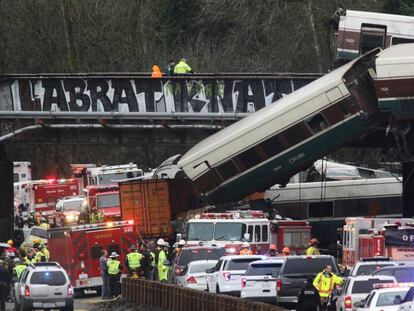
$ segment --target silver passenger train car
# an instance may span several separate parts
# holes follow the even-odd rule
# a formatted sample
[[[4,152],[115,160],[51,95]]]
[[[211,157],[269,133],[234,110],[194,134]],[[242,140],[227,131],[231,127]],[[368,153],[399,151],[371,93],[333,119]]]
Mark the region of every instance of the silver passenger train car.
[[[189,150],[177,164],[193,182],[209,203],[220,203],[238,200],[256,191],[263,191],[275,184],[285,185],[291,176],[311,166],[314,161],[355,139],[367,134],[375,126],[378,112],[378,107],[375,89],[369,70],[375,67],[375,57],[380,50],[376,49],[327,74],[319,79],[211,136],[202,141]]]

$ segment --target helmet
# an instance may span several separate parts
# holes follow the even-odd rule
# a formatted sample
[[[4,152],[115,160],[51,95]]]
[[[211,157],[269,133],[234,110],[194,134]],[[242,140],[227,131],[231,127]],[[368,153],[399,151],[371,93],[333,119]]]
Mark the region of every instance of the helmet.
[[[16,264],[21,262],[22,261],[18,258],[14,258],[13,263]]]
[[[7,241],[7,243],[9,246],[13,246],[13,239],[12,241],[11,239]]]
[[[42,217],[41,220],[42,223],[47,223],[47,219],[44,217]]]
[[[243,248],[247,248],[250,247],[250,246],[248,242],[243,242],[242,246]]]
[[[9,258],[14,257],[15,257],[15,254],[16,253],[7,251],[4,253],[6,257],[11,257]]]
[[[319,243],[318,239],[314,238],[313,237],[310,241],[311,246],[312,245],[317,244]]]
[[[275,244],[271,244],[269,248],[269,250],[276,250],[277,249]]]
[[[290,254],[290,250],[289,247],[284,247],[282,250],[283,253],[286,254]]]
[[[165,242],[161,237],[159,240],[158,238],[157,245],[160,246],[164,246]]]
[[[178,242],[179,247],[180,246],[184,246],[186,243],[186,241],[182,239]]]
[[[133,250],[137,250],[137,249],[136,245],[131,245],[131,248],[130,246],[131,252]]]
[[[40,244],[41,242],[42,241],[38,238],[36,238],[33,240],[33,244]]]
[[[164,242],[164,247],[168,247],[169,249],[170,246],[168,242]]]

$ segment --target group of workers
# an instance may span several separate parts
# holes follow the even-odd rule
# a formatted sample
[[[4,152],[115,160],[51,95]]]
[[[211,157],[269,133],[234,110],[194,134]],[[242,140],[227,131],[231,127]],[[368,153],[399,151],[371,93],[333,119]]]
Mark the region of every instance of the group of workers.
[[[0,311],[5,310],[5,305],[7,300],[14,300],[14,293],[12,284],[17,281],[28,265],[39,262],[49,261],[50,254],[45,244],[42,243],[40,239],[34,239],[32,247],[28,246],[18,249],[14,245],[13,240],[7,240],[8,247],[5,248],[0,258]]]
[[[181,75],[185,74],[194,73],[192,69],[188,64],[186,59],[185,58],[181,58],[181,60],[177,63],[176,64],[175,60],[171,60],[168,64],[165,69],[165,76]],[[151,76],[153,78],[159,78],[163,76],[163,73],[158,65],[153,65],[152,70],[153,70]]]
[[[170,268],[170,264],[186,244],[185,240],[181,240],[173,245],[173,249],[171,252],[169,243],[160,238],[155,245],[154,240],[147,243],[141,243],[138,247],[132,244],[123,264],[119,259],[120,255],[114,251],[109,256],[106,250],[101,250],[100,265],[101,275],[103,280],[102,291],[102,299],[111,299],[117,297],[120,293],[120,279],[124,265],[126,267],[129,276],[135,278],[143,278],[149,280],[154,280],[162,282],[167,282]]]
[[[277,250],[277,246],[275,244],[271,244],[268,251],[267,256],[270,257],[277,257],[290,256],[291,254],[290,248],[286,246],[282,249],[281,253],[279,254]],[[316,238],[312,238],[309,243],[309,245],[307,249],[306,250],[306,255],[310,256],[313,255],[320,255],[320,253],[318,247],[318,241]],[[243,242],[239,253],[241,255],[253,255],[253,253],[248,242]]]

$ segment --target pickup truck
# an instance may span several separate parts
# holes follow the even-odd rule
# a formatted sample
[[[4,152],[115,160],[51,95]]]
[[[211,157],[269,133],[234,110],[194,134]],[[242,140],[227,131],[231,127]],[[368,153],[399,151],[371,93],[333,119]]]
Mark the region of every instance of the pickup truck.
[[[281,268],[276,282],[278,302],[281,305],[289,305],[296,304],[299,291],[304,287],[309,277],[315,277],[317,274],[325,269],[327,265],[332,266],[332,272],[339,276],[338,268],[334,257],[327,255],[317,255],[313,256],[301,255],[296,256],[291,256],[287,257]]]

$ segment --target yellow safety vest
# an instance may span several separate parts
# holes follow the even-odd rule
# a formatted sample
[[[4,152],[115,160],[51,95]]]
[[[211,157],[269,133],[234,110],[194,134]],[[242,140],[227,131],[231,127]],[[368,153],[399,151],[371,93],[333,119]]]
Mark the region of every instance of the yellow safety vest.
[[[328,298],[333,289],[334,285],[338,284],[338,285],[342,283],[342,278],[335,275],[335,274],[331,273],[329,277],[325,276],[325,271],[321,271],[316,277],[313,282],[314,287],[319,291],[319,294],[321,298]]]
[[[119,267],[120,265],[120,261],[111,259],[110,258],[107,262],[108,270],[108,274],[111,275],[117,275],[120,271]]]
[[[36,254],[34,258],[32,259],[32,263],[37,263],[41,262],[46,261],[46,257],[42,250],[39,250]]]
[[[164,250],[160,250],[158,256],[158,266],[157,264],[158,270],[158,277],[159,281],[167,280],[168,272],[168,267],[166,266],[164,266],[164,262],[167,258],[167,256]]]
[[[154,252],[150,252],[151,262],[151,266],[154,267],[155,267],[155,260],[156,256]]]
[[[45,257],[45,260],[48,261],[49,261],[50,257],[50,253],[46,247],[42,250],[42,251]]]
[[[27,267],[23,264],[19,264],[13,268],[13,270],[16,274],[17,278],[19,278],[22,273],[26,268]]]
[[[143,255],[137,252],[132,252],[127,255],[128,263],[130,269],[135,269],[140,267],[140,261]]]
[[[188,73],[192,71],[191,67],[185,62],[184,61],[180,61],[175,67],[174,69],[174,73],[177,74],[183,74]]]
[[[22,259],[24,259],[24,264],[26,265],[30,265],[31,263],[30,259],[26,256]]]
[[[320,255],[320,254],[319,250],[315,247],[313,246],[311,246],[307,248],[306,251],[306,255],[310,256],[313,255]]]

